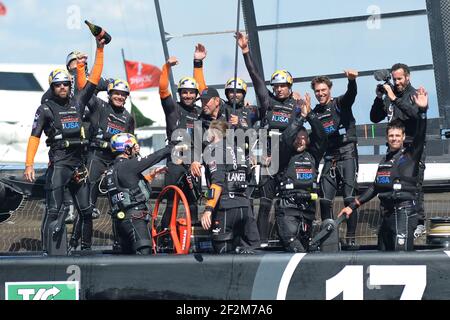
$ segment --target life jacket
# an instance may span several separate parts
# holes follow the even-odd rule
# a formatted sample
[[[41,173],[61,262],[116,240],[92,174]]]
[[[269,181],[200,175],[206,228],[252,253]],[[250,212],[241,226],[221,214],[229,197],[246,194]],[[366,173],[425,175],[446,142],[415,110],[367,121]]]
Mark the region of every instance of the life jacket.
[[[184,107],[182,104],[178,103],[178,109],[179,115],[176,127],[176,129],[181,129],[186,130],[187,134],[191,136],[192,138],[194,135],[194,127],[195,121],[199,120],[199,113],[196,106],[192,106],[192,110],[187,109],[190,107]],[[182,141],[183,136],[177,137],[177,141]]]
[[[108,192],[108,196],[110,203],[110,205],[113,216],[121,211],[125,212],[129,208],[142,206],[145,205],[146,210],[150,210],[150,206],[149,202],[151,193],[149,186],[148,186],[144,177],[138,183],[137,187],[133,188],[125,188],[121,187],[118,180],[117,170],[114,165],[106,171],[105,180],[106,178],[106,185]]]
[[[253,106],[245,106],[241,103],[242,104],[236,104],[236,109],[234,114],[239,118],[239,124],[241,128],[245,130],[251,128],[253,123],[257,121],[254,118],[254,112],[251,112],[257,107]],[[226,104],[228,114],[227,119],[233,112],[233,103],[228,101]]]
[[[289,162],[288,166],[286,168],[285,173],[282,178],[282,182],[284,186],[288,186],[288,190],[300,190],[305,191],[312,192],[316,189],[317,177],[317,172],[315,166],[315,160],[310,154],[306,152],[302,152],[302,153],[294,155]]]
[[[98,148],[110,148],[110,140],[113,135],[124,132],[127,132],[127,129],[131,120],[131,116],[128,111],[124,109],[122,113],[118,113],[114,111],[113,107],[108,103],[104,103],[100,108],[99,123],[95,126],[91,126],[92,130],[92,134],[90,146]]]
[[[383,201],[400,199],[398,200],[414,200],[417,189],[417,177],[404,176],[400,174],[399,166],[401,165],[403,161],[408,161],[407,156],[405,153],[405,147],[396,153],[390,160],[383,159],[379,164],[376,175],[374,185],[379,194],[379,198]]]
[[[285,130],[293,120],[295,117],[295,112],[297,111],[297,107],[294,98],[289,98],[282,102],[275,103],[277,100],[273,100],[274,103],[266,113],[265,121],[268,125],[268,130],[277,129],[281,131],[281,132]]]
[[[51,127],[47,134],[46,145],[52,148],[69,148],[73,146],[78,146],[84,142],[88,143],[84,136],[82,138],[82,132],[84,135],[84,129],[82,129],[82,121],[79,112],[76,107],[71,105],[68,107],[62,106],[51,100],[49,100],[44,103],[50,110],[53,116],[53,122],[50,127]]]
[[[328,105],[324,106],[318,106],[313,110],[317,115],[323,126],[324,130],[328,137],[328,144],[329,148],[336,148],[349,143],[357,143],[356,130],[355,123],[350,119],[346,119],[351,115],[347,115],[343,117],[337,104],[337,99],[333,99]]]

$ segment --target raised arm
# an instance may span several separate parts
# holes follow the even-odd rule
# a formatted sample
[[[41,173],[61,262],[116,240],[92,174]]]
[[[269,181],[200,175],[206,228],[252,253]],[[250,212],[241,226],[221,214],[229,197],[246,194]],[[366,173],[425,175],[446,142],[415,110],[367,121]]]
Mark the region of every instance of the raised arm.
[[[414,137],[413,143],[414,149],[413,155],[413,159],[415,159],[417,163],[421,158],[422,154],[424,150],[424,145],[426,137],[427,119],[426,114],[428,106],[428,94],[423,87],[420,87],[412,97],[413,101],[418,108],[417,124],[417,128],[416,133]]]
[[[357,86],[356,79],[358,75],[358,72],[354,70],[344,70],[345,75],[348,79],[347,91],[342,96],[338,97],[338,106],[341,108],[351,108],[355,100],[357,93]]]
[[[165,114],[167,139],[170,140],[172,133],[176,128],[179,116],[177,112],[176,103],[173,98],[170,92],[169,87],[169,74],[171,67],[176,65],[179,63],[176,57],[170,57],[167,61],[163,66],[159,84],[159,91],[161,102],[162,107]]]
[[[194,57],[194,69],[193,74],[194,78],[197,82],[199,87],[199,92],[202,92],[205,88],[206,90],[207,86],[204,78],[203,65],[203,60],[206,58],[207,54],[207,50],[202,44],[198,43],[195,48]]]
[[[265,84],[264,78],[260,75],[255,66],[252,58],[250,54],[250,50],[248,44],[248,38],[243,34],[237,31],[236,36],[238,40],[238,44],[242,51],[245,63],[253,84],[255,92],[261,105],[260,106],[260,114],[261,118],[264,118],[270,104],[270,97],[269,92]]]
[[[96,52],[95,61],[91,71],[89,79],[88,78],[87,83],[83,88],[76,96],[76,98],[81,109],[81,114],[84,114],[84,109],[93,95],[98,84],[100,80],[103,68],[104,58],[104,45],[105,39],[96,39],[97,44],[97,48]],[[78,65],[77,67],[77,73],[78,71]]]

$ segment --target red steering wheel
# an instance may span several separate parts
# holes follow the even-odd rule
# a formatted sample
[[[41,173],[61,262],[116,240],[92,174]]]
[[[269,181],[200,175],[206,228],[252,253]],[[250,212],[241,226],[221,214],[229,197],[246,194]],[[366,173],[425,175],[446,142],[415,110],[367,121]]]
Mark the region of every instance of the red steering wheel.
[[[157,198],[152,215],[152,235],[153,249],[154,253],[157,253],[157,239],[161,236],[169,234],[172,239],[175,254],[189,254],[191,235],[191,218],[189,204],[182,190],[178,187],[174,185],[168,185],[160,192]],[[156,227],[156,223],[160,203],[164,196],[169,190],[174,190],[173,205],[169,227],[170,228],[157,232]],[[184,218],[177,218],[179,204],[181,200],[186,212]],[[170,202],[170,199],[166,200]]]

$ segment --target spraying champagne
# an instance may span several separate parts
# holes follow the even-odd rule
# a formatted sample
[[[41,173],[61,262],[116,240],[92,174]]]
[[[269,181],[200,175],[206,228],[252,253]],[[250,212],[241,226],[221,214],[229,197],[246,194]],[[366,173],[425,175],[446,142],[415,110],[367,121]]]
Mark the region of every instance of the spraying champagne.
[[[96,37],[100,39],[104,39],[105,40],[105,44],[107,44],[111,41],[112,37],[101,27],[97,25],[93,24],[86,20],[85,21],[85,22],[88,26],[92,34]]]

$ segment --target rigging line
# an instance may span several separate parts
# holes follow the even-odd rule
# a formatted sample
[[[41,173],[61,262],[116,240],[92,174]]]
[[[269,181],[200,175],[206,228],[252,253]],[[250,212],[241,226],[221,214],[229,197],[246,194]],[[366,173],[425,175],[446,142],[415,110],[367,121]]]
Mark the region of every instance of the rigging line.
[[[238,38],[236,35],[235,49],[235,53],[234,78],[234,88],[233,93],[234,91],[233,108],[233,114],[235,114],[236,110],[236,104],[237,84],[237,79],[238,59],[238,48],[239,50],[238,42]],[[236,30],[236,34],[239,30],[240,22],[240,10],[241,0],[238,0],[237,7],[237,15]]]
[[[117,0],[119,8],[120,8],[120,18],[122,22],[125,32],[125,40],[130,53],[131,53],[131,57],[134,57],[133,53],[133,49],[130,43],[129,38],[129,33],[125,20],[125,12],[123,4],[121,0]]]

